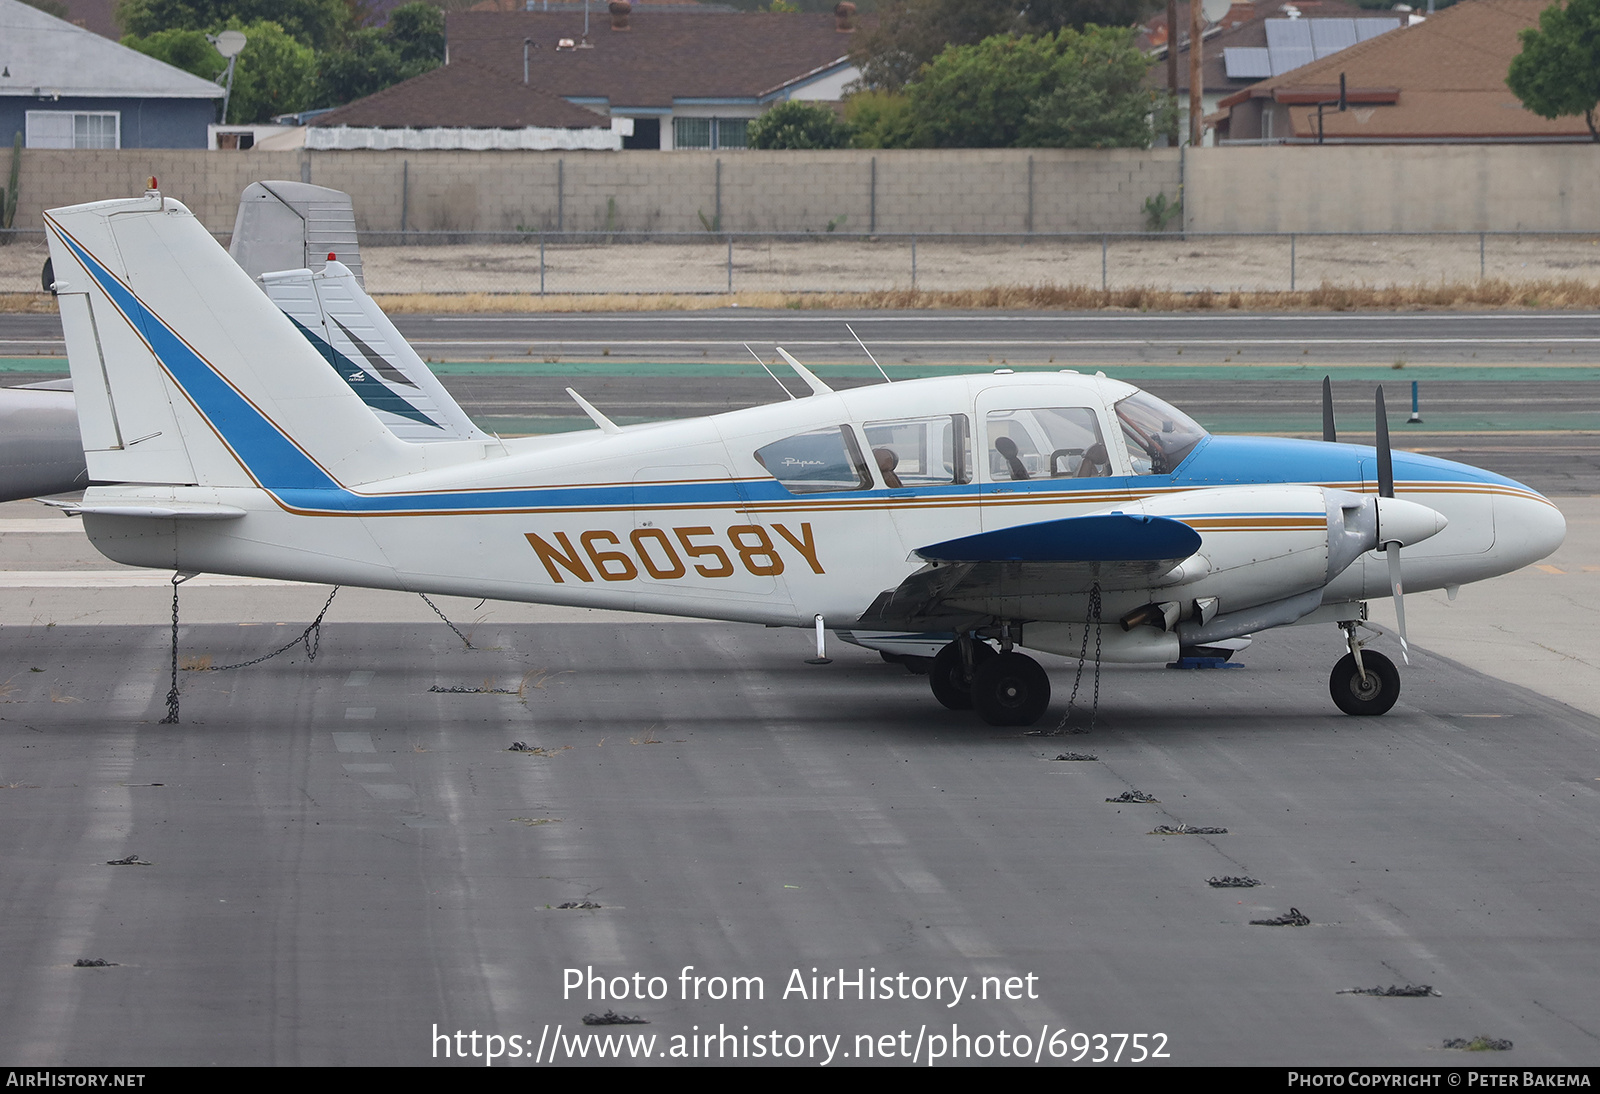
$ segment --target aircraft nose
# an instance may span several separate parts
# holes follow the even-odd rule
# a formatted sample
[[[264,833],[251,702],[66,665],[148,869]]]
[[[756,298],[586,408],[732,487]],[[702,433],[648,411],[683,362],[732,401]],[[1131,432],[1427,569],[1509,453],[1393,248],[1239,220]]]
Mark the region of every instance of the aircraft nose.
[[[1550,555],[1564,542],[1567,524],[1560,511],[1547,499],[1531,490],[1525,494],[1498,494],[1494,497],[1495,549],[1513,568],[1532,564]]]

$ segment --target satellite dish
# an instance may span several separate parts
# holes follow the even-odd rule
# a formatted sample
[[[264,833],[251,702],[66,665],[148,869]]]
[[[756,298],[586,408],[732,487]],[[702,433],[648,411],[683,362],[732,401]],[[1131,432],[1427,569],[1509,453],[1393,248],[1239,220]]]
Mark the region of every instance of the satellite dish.
[[[245,34],[236,30],[225,30],[211,40],[219,53],[226,59],[230,59],[236,56],[245,48],[247,41]],[[1209,4],[1218,0],[1208,0]]]
[[[1213,24],[1220,23],[1225,17],[1232,6],[1232,0],[1202,0],[1202,14],[1207,22]]]

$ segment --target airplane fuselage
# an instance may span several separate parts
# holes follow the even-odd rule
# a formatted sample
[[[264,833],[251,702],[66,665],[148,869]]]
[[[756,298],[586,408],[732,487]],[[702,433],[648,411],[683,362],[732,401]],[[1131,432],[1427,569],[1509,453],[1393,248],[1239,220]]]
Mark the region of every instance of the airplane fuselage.
[[[995,529],[1141,506],[1190,522],[1202,535],[1206,570],[1107,593],[1103,611],[1111,619],[1182,584],[1183,599],[1221,597],[1225,613],[1302,592],[1327,557],[1325,490],[1368,496],[1377,491],[1373,448],[1276,438],[1203,437],[1170,472],[1136,464],[1133,445],[1108,443],[1094,475],[1064,475],[1072,456],[1013,470],[994,454],[1003,429],[1023,438],[1042,408],[1069,408],[1109,438],[1118,437],[1117,403],[1135,390],[1112,380],[1066,372],[938,378],[849,390],[692,420],[497,442],[474,461],[358,487],[298,488],[270,483],[248,488],[117,487],[118,496],[187,499],[245,510],[240,520],[156,521],[89,514],[85,524],[94,543],[111,558],[133,564],[779,625],[848,627],[884,592],[924,566],[914,552],[927,545]],[[1443,514],[1449,525],[1404,554],[1407,591],[1460,585],[1518,568],[1547,554],[1565,531],[1559,512],[1537,492],[1491,472],[1402,452],[1395,457],[1396,495]],[[1322,586],[1324,604],[1352,603],[1388,592],[1382,555],[1366,551]],[[892,435],[902,450],[929,449],[921,483],[861,456]],[[1083,620],[1082,593],[1066,593],[1054,612],[1030,619]],[[836,449],[842,464],[808,480],[805,463],[826,464]],[[786,482],[761,457],[802,467]]]

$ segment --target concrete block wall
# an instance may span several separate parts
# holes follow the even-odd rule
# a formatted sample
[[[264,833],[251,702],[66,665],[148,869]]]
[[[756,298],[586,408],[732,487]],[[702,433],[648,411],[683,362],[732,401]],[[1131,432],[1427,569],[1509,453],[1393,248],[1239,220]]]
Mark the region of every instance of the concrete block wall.
[[[165,193],[185,201],[212,230],[231,229],[239,193],[253,180],[300,179],[351,192],[361,231],[442,231],[587,230],[703,232],[706,222],[734,231],[858,232],[1130,232],[1144,229],[1144,201],[1162,193],[1173,201],[1183,183],[1186,227],[1192,231],[1283,232],[1600,230],[1600,145],[1239,147],[1177,150],[953,150],[770,152],[209,152],[194,150],[25,151],[16,226],[39,227],[44,208],[141,193],[147,177],[156,174]]]
[[[1235,147],[1203,148],[1189,152],[1185,226],[1192,231],[1358,232],[1425,231],[1600,231],[1600,144],[1588,144]]]

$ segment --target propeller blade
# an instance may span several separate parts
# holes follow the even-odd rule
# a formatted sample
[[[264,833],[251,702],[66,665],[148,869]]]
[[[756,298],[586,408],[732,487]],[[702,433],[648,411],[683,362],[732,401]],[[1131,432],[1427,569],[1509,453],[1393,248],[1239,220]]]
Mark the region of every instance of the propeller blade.
[[[1376,397],[1377,467],[1380,497],[1391,498],[1395,496],[1390,440],[1383,393],[1381,385],[1377,389]]]
[[[1331,376],[1325,376],[1322,385],[1322,406],[1323,438],[1324,442],[1336,442],[1337,438],[1331,392]]]
[[[1399,559],[1400,545],[1396,542],[1390,542],[1386,548],[1389,581],[1393,593],[1400,641],[1404,661],[1409,666],[1409,649],[1406,637],[1406,629],[1403,598],[1404,593]]]

